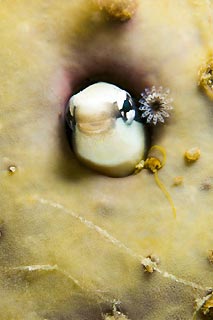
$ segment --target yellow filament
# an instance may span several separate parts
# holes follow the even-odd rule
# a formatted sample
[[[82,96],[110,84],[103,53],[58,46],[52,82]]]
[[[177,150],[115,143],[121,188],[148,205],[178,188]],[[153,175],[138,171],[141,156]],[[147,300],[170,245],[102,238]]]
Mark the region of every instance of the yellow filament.
[[[162,191],[164,193],[172,208],[173,213],[174,217],[175,219],[176,217],[176,209],[174,205],[173,201],[169,193],[166,189],[164,185],[160,180],[158,176],[158,172],[156,170],[154,173],[155,180],[157,184]]]
[[[164,194],[169,202],[172,208],[172,213],[173,211],[174,218],[176,218],[176,209],[173,202],[172,198],[169,193],[166,189],[164,185],[160,180],[158,174],[158,170],[159,170],[165,165],[166,161],[166,152],[164,148],[158,145],[155,145],[150,148],[149,153],[155,149],[161,152],[161,153],[163,157],[162,161],[155,157],[150,157],[145,160],[146,161],[142,160],[136,165],[135,170],[135,174],[139,173],[142,169],[149,169],[153,174],[154,172],[155,181],[158,186]]]
[[[155,145],[150,148],[149,153],[153,150],[155,149],[160,151],[163,157],[163,160],[161,161],[158,159],[154,157],[152,157],[148,158],[145,162],[145,168],[147,168],[151,170],[154,174],[155,179],[156,183],[161,190],[164,194],[169,202],[172,208],[173,214],[176,219],[176,209],[174,205],[173,201],[169,193],[166,189],[164,185],[160,180],[158,174],[158,170],[159,170],[165,165],[166,161],[166,152],[164,148],[158,145]]]

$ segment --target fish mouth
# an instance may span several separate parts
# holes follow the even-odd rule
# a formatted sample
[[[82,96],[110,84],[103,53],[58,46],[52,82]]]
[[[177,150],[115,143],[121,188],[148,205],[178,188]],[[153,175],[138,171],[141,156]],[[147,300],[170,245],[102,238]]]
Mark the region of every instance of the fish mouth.
[[[109,130],[113,128],[115,124],[115,119],[102,119],[104,120],[93,121],[92,123],[90,122],[82,122],[77,124],[77,126],[78,130],[87,135],[104,133],[105,132],[109,132]]]

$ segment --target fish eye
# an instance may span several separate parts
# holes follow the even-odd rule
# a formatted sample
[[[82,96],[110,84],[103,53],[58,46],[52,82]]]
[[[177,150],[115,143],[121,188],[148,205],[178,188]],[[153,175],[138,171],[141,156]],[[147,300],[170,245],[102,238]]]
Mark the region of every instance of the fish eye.
[[[126,95],[126,99],[123,102],[122,109],[120,109],[120,113],[123,119],[127,124],[131,124],[134,119],[135,119],[136,111],[135,105],[133,100],[130,95],[130,94],[127,93]]]

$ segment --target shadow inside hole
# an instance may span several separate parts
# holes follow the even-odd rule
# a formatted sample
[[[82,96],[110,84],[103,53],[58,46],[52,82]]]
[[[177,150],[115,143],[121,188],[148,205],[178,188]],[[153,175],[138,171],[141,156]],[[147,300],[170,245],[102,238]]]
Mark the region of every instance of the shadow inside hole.
[[[128,92],[134,100],[136,108],[136,115],[135,120],[144,124],[145,130],[146,149],[144,158],[146,159],[148,151],[152,145],[157,144],[161,140],[161,136],[165,135],[166,129],[165,131],[166,126],[159,124],[155,126],[146,124],[146,119],[142,118],[139,109],[139,100],[141,96],[141,92],[147,87],[152,87],[145,80],[141,87],[141,82],[137,79],[146,79],[143,74],[137,70],[134,73],[130,66],[122,66],[117,63],[106,61],[102,61],[103,65],[103,71],[98,63],[95,68],[95,71],[92,72],[89,67],[85,74],[89,76],[84,76],[79,78],[73,82],[72,93],[71,97],[93,84],[100,82],[106,82],[114,85]],[[65,154],[66,153],[70,155],[65,155],[67,162],[71,161],[68,165],[69,169],[64,171],[67,178],[76,179],[82,179],[84,175],[89,176],[92,174],[104,175],[99,172],[89,168],[85,165],[80,163],[80,161],[75,156],[72,144],[72,131],[69,124],[71,119],[70,119],[68,102],[67,100],[63,117],[65,130],[63,127],[64,132],[62,142],[62,146]],[[116,70],[116,72],[112,72],[111,70]]]

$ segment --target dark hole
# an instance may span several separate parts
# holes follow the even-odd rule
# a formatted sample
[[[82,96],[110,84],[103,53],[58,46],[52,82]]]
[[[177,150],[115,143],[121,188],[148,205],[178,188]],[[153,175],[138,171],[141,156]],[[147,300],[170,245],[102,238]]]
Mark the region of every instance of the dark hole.
[[[158,111],[160,109],[161,105],[160,101],[153,101],[155,102],[151,103],[151,107],[153,111]]]

